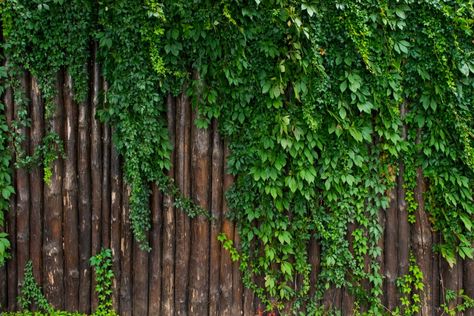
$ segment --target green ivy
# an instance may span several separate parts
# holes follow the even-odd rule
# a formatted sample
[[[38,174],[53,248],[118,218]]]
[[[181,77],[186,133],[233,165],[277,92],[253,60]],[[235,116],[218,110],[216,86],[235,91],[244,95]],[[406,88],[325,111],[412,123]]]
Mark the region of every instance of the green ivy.
[[[112,304],[112,284],[114,276],[112,268],[112,251],[109,249],[103,249],[90,259],[91,266],[95,269],[96,286],[95,288],[98,298],[98,305],[97,309],[94,314],[96,316],[113,316],[117,315],[113,309]]]
[[[119,0],[82,1],[42,0],[26,1],[8,0],[3,20],[11,66],[23,66],[39,77],[45,99],[54,95],[52,79],[59,69],[66,68],[74,77],[76,95],[80,98],[87,79],[85,69],[90,37],[97,40],[104,75],[108,83],[99,117],[114,129],[114,143],[122,156],[125,177],[131,189],[130,216],[134,236],[144,249],[148,249],[147,233],[151,226],[149,204],[150,182],[155,182],[192,216],[209,214],[182,196],[166,172],[170,167],[171,148],[165,117],[165,97],[186,90],[199,110],[197,128],[206,128],[213,118],[219,120],[220,131],[229,145],[228,171],[237,177],[227,195],[232,219],[236,222],[241,240],[238,249],[224,235],[219,238],[239,261],[245,285],[253,290],[269,311],[278,310],[284,313],[322,314],[320,303],[326,289],[332,286],[347,288],[356,298],[355,307],[368,307],[368,315],[383,314],[379,240],[383,234],[378,212],[389,207],[388,191],[394,187],[399,163],[405,166],[404,178],[410,223],[417,207],[414,197],[416,170],[421,167],[427,183],[425,207],[434,228],[443,237],[436,249],[453,266],[458,255],[462,258],[473,258],[474,171],[473,130],[474,79],[473,1],[387,1],[257,0],[253,1]],[[308,249],[311,238],[321,245],[321,269],[315,298],[310,296]],[[402,290],[417,285],[405,275],[401,283]]]
[[[24,275],[24,280],[20,292],[18,299],[19,304],[22,309],[26,310],[34,304],[41,310],[49,314],[55,311],[53,307],[52,307],[44,296],[42,292],[33,275],[33,269],[32,262],[30,259],[25,266]]]
[[[11,164],[12,157],[8,142],[10,138],[9,128],[6,119],[6,108],[2,98],[0,100],[0,195],[0,228],[5,228],[5,215],[9,208],[10,199],[15,190],[12,185]],[[8,234],[4,232],[0,232],[0,266],[2,266],[9,257],[8,251],[10,247],[10,243],[8,239]],[[3,63],[0,67],[0,96],[4,95],[7,87],[7,73],[6,69],[3,65],[4,58],[2,54],[0,54],[0,63]]]
[[[400,277],[397,281],[397,285],[400,291],[401,295],[400,302],[401,300],[401,308],[394,313],[396,314],[411,316],[409,315],[415,315],[420,312],[421,294],[424,289],[423,276],[422,272],[417,264],[416,260],[413,255],[410,255],[410,259],[409,270],[407,274]]]

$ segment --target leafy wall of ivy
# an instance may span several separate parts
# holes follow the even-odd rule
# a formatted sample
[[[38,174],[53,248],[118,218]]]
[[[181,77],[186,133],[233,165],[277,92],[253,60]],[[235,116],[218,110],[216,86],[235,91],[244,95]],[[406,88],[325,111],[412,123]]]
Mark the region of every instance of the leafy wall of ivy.
[[[426,206],[433,228],[441,233],[442,239],[436,248],[451,265],[457,258],[472,258],[474,235],[472,230],[474,170],[473,134],[474,62],[473,23],[473,1],[368,1],[276,0],[232,1],[78,0],[7,0],[2,3],[6,53],[14,76],[15,68],[24,67],[37,77],[46,100],[54,95],[54,73],[64,68],[73,75],[77,100],[87,94],[87,75],[84,70],[91,42],[97,40],[105,78],[109,84],[100,117],[114,127],[114,142],[124,159],[125,176],[131,187],[131,221],[135,238],[147,249],[145,234],[150,227],[148,203],[149,183],[156,182],[169,193],[180,197],[174,185],[166,176],[171,148],[166,129],[164,97],[187,89],[199,111],[198,127],[205,128],[213,118],[219,119],[221,132],[228,141],[231,153],[227,168],[238,179],[227,195],[242,241],[238,254],[226,243],[240,261],[245,285],[252,288],[269,309],[316,312],[318,301],[309,297],[308,245],[313,237],[321,246],[322,258],[317,299],[332,284],[349,288],[360,305],[367,305],[371,314],[381,313],[382,280],[378,259],[382,253],[377,244],[383,233],[377,214],[389,204],[387,193],[395,184],[397,176],[403,178],[409,203],[417,168],[422,167],[427,181]],[[188,200],[177,198],[178,204],[192,215],[205,214]],[[349,225],[354,225],[351,251],[347,233]],[[412,201],[407,211],[416,208]],[[404,171],[397,175],[399,164]]]

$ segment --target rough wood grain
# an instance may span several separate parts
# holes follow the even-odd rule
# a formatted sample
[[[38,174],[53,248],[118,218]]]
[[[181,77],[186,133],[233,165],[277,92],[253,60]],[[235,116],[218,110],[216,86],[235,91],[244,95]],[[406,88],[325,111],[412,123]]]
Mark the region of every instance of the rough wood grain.
[[[217,239],[218,234],[220,233],[222,220],[223,184],[223,143],[219,134],[217,121],[213,121],[212,128],[212,155],[211,186],[211,213],[214,219],[211,223],[210,242],[210,250],[209,295],[209,315],[218,316],[218,306],[220,298],[219,284],[220,280],[219,278],[221,250],[219,241]],[[250,305],[249,309],[253,308]]]
[[[120,169],[120,161],[118,153],[116,149],[112,146],[111,153],[111,197],[110,204],[111,202],[110,242],[110,246],[112,253],[112,269],[114,273],[112,299],[113,307],[116,311],[120,311],[120,298],[119,298],[121,274],[120,267],[121,259],[120,261],[121,237],[122,229],[121,231],[122,190],[122,181]]]
[[[209,223],[207,219],[202,217],[198,217],[192,220],[191,227],[191,250],[189,280],[189,315],[207,315],[209,312],[209,298],[208,294],[209,288]],[[205,209],[209,209],[210,199],[209,191],[210,183],[210,161],[209,157],[210,139],[210,135],[208,130],[197,128],[193,123],[192,128],[192,192],[193,200],[200,206]],[[197,113],[193,111],[193,122],[195,121]]]
[[[91,198],[92,194],[91,189],[91,161],[90,150],[91,146],[90,129],[90,106],[89,102],[85,101],[79,104],[78,141],[78,176],[79,198],[78,208],[79,210],[79,235],[80,233],[79,243],[79,311],[86,313],[90,313],[91,285],[91,270],[89,262],[91,255]],[[98,80],[99,74],[95,64],[93,71],[92,78],[93,82],[92,97],[93,100],[92,107],[96,107],[98,88]]]
[[[152,219],[152,228],[150,234],[150,239],[151,251],[149,257],[149,280],[148,284],[149,288],[149,292],[148,311],[149,315],[159,315],[161,304],[161,294],[162,252],[162,196],[157,186],[153,183],[152,188],[152,199],[151,203]]]
[[[219,276],[220,282],[220,298],[219,309],[220,315],[231,315],[233,294],[232,293],[233,284],[232,271],[232,263],[230,253],[221,246],[221,255]],[[225,197],[223,200],[223,207],[222,232],[228,239],[233,240],[234,238],[234,225],[226,216],[229,211]],[[223,188],[223,192],[225,193],[231,185],[233,181],[233,176],[224,171]],[[229,151],[227,146],[224,146],[224,168],[226,168]]]
[[[71,74],[66,74],[64,89],[65,129],[65,147],[66,159],[64,160],[63,189],[63,198],[64,238],[64,259],[65,278],[64,282],[65,290],[64,297],[66,310],[77,310],[79,306],[79,251],[78,228],[78,195],[77,172],[77,149],[76,145],[77,139],[77,127],[78,113],[77,106],[73,99],[73,84]]]
[[[25,265],[29,259],[30,218],[30,191],[28,171],[24,168],[16,169],[16,184],[15,188],[16,194],[16,227],[17,259],[16,257],[18,275],[17,286],[19,292],[23,282]],[[24,99],[23,102],[26,104],[15,104],[15,111],[14,115],[16,120],[21,120],[19,114],[23,107],[28,110],[30,106],[29,99],[27,98],[26,91],[29,91],[29,77],[26,72],[22,72],[20,79],[21,91],[16,92],[22,94]],[[16,130],[16,132],[24,137],[21,147],[24,153],[27,154],[29,149],[29,132],[26,127],[21,127]]]
[[[45,210],[47,210],[44,214],[45,219],[44,234],[45,238],[43,252],[43,273],[45,280],[44,288],[45,295],[49,302],[56,308],[60,309],[64,308],[64,284],[63,249],[62,245],[63,241],[63,231],[62,227],[63,221],[62,189],[63,159],[56,159],[52,164],[52,173],[50,185],[45,186],[44,193]],[[57,77],[56,88],[57,93],[55,99],[55,110],[50,123],[52,130],[56,132],[62,138],[64,129],[63,125],[64,119],[63,98],[62,89],[63,77],[61,72]]]
[[[30,171],[30,190],[31,208],[30,221],[32,224],[30,227],[30,256],[33,266],[33,274],[38,284],[42,284],[42,258],[41,251],[43,244],[43,222],[42,220],[44,212],[43,205],[43,175],[42,168],[38,166],[34,166]],[[31,117],[30,140],[30,156],[34,152],[41,143],[44,135],[44,106],[36,79],[32,76],[31,81]]]
[[[132,259],[132,236],[129,217],[129,203],[130,187],[125,183],[123,183],[122,198],[122,210],[121,214],[122,218],[121,237],[121,246],[120,250],[121,258],[120,287],[120,316],[132,316]]]
[[[175,272],[174,302],[176,315],[187,315],[188,307],[189,262],[190,254],[190,220],[183,210],[176,208],[175,215],[175,223],[176,237],[175,241],[176,253]],[[191,107],[188,99],[185,95],[181,95],[176,99],[175,144],[176,152],[174,153],[176,161],[175,172],[176,182],[183,195],[189,198],[191,193],[190,164],[191,158],[190,144],[191,126]],[[170,104],[170,99],[168,99],[168,109]]]
[[[103,87],[103,93],[107,93],[107,89],[98,71],[94,69],[92,93],[91,124],[91,155],[90,159],[91,167],[92,212],[91,217],[91,256],[95,255],[100,251],[101,245],[101,234],[102,192],[103,185],[102,180],[102,150],[103,146],[102,139],[102,127],[97,118],[97,111],[100,105],[99,102],[99,96]],[[97,297],[95,294],[95,274],[92,270],[91,290],[91,310],[94,311],[97,307]],[[94,64],[94,68],[99,66]]]
[[[170,196],[166,195],[163,198],[163,237],[162,268],[162,298],[161,315],[180,315],[175,309],[175,294],[177,290],[175,286],[175,237],[177,243],[181,232],[177,232],[175,226],[175,213],[172,204],[173,202]],[[174,99],[170,96],[167,97],[168,123],[169,132],[173,135],[173,129],[175,122],[174,110],[175,104]],[[174,173],[175,156],[174,158],[174,151],[171,156],[171,161],[172,165],[168,175],[172,177]],[[182,310],[184,303],[182,304],[177,304]],[[170,140],[173,141],[174,137],[170,137]],[[180,251],[178,254],[184,255]],[[184,277],[180,273],[179,277]],[[176,269],[178,269],[178,265],[176,265]],[[175,236],[175,231],[177,235]],[[178,260],[178,255],[176,259]]]

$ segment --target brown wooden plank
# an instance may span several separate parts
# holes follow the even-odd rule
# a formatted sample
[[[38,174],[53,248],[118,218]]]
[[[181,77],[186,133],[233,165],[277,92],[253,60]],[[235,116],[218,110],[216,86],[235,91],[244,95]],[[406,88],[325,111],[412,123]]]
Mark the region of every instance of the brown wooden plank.
[[[232,281],[233,286],[232,293],[233,291],[233,296],[232,311],[231,315],[242,315],[243,313],[242,302],[243,304],[243,286],[241,277],[241,273],[239,267],[239,262],[234,262],[233,265],[233,283]],[[238,233],[238,229],[236,226],[234,229],[234,243],[237,249],[240,249],[240,237]]]
[[[79,103],[78,140],[78,179],[79,199],[78,204],[79,226],[79,234],[80,232],[79,244],[79,311],[86,313],[90,313],[91,285],[91,268],[89,262],[91,255],[91,166],[90,162],[91,158],[90,150],[91,146],[90,129],[90,105],[88,101]],[[92,75],[93,87],[92,91],[93,107],[97,106],[96,102],[98,85],[98,70],[95,65]]]
[[[416,220],[412,228],[412,243],[416,260],[419,267],[423,274],[424,290],[421,295],[421,315],[433,315],[432,286],[432,275],[433,271],[432,262],[433,253],[432,249],[433,243],[432,245],[431,227],[428,216],[425,211],[425,206],[423,196],[425,189],[425,184],[422,169],[418,167],[417,172],[416,181],[417,185],[415,191],[415,200],[418,206],[415,214]]]
[[[138,243],[135,240],[133,243],[133,259],[132,272],[133,278],[132,291],[133,295],[132,299],[133,305],[133,315],[136,316],[148,315],[148,252],[141,249]]]
[[[110,126],[106,124],[102,126],[102,208],[100,224],[102,232],[102,247],[106,248],[110,248],[110,145],[111,140],[110,133]]]
[[[448,303],[446,301],[446,293],[449,289],[457,293],[462,287],[462,265],[459,258],[457,258],[457,263],[451,268],[445,259],[439,259],[441,260],[440,264],[441,282],[440,300],[441,304],[447,304],[450,309],[454,309],[460,302],[456,299]]]
[[[469,297],[474,298],[474,261],[473,259],[469,259],[464,262],[464,270],[463,277],[464,275],[463,286],[465,292]],[[471,310],[466,311],[466,315],[469,316],[474,316],[474,308],[469,309]]]
[[[409,253],[410,231],[408,220],[407,207],[405,196],[404,180],[405,170],[404,162],[400,159],[399,166],[399,171],[397,179],[397,191],[398,213],[398,272],[399,276],[407,274],[409,266]],[[403,102],[400,106],[400,114],[403,119],[406,115],[406,102]],[[406,141],[407,135],[407,127],[404,123],[402,127],[402,139]]]
[[[161,266],[162,262],[161,258],[162,248],[162,196],[156,184],[152,184],[152,200],[151,204],[152,216],[152,227],[150,239],[151,239],[150,243],[152,248],[149,257],[149,268],[150,272],[149,281],[149,300],[148,309],[149,315],[159,315],[161,304],[161,273],[162,271]]]
[[[246,316],[254,316],[256,311],[255,306],[255,296],[252,290],[245,288],[244,290],[243,309],[243,315]]]
[[[29,177],[26,169],[21,168],[16,170],[16,229],[17,255],[16,259],[18,275],[17,286],[19,291],[23,283],[24,269],[26,264],[29,259],[29,236],[30,196]],[[25,137],[25,139],[21,146],[23,151],[27,154],[29,149],[29,132],[26,127],[21,127],[15,131]],[[29,90],[29,77],[27,73],[23,72],[20,78],[21,90],[19,93],[26,95]],[[15,119],[20,120],[19,113],[23,107],[29,108],[29,100],[25,99],[28,103],[24,105],[15,104]]]
[[[220,315],[231,315],[232,305],[232,299],[233,279],[232,275],[233,271],[232,263],[230,253],[221,246],[220,275],[220,298],[219,309]],[[225,216],[229,211],[226,199],[224,197],[223,205],[222,233],[232,241],[234,238],[234,224]],[[233,176],[224,171],[223,188],[223,192],[225,193],[231,185],[233,181]],[[224,146],[224,169],[227,165],[227,161],[229,153],[228,146]]]
[[[209,271],[208,267],[209,263],[209,223],[207,219],[202,217],[198,217],[192,220],[191,227],[191,250],[189,280],[189,315],[207,315],[209,311]],[[192,192],[194,201],[200,206],[205,209],[209,209],[210,199],[209,191],[210,185],[210,161],[209,156],[210,138],[210,134],[208,130],[197,128],[193,122],[192,129]],[[194,123],[198,113],[193,111],[193,121]]]
[[[125,183],[123,183],[122,200],[122,222],[121,233],[122,231],[121,240],[121,260],[120,293],[120,316],[131,316],[132,314],[132,274],[132,239],[133,237],[130,230],[129,209],[129,203],[130,187]]]
[[[103,179],[102,168],[102,126],[96,116],[99,105],[99,96],[101,85],[103,85],[101,76],[96,76],[95,69],[94,71],[94,82],[92,92],[91,126],[91,156],[90,161],[91,165],[92,193],[92,209],[91,232],[91,256],[93,256],[100,252],[102,232],[101,228],[102,210],[102,184]],[[97,295],[95,295],[95,291],[96,279],[94,270],[92,270],[91,293],[91,310],[95,311],[98,304]],[[104,85],[105,94],[108,88]]]
[[[433,256],[432,261],[433,270],[432,277],[432,293],[433,307],[435,310],[435,314],[440,314],[441,312],[440,307],[441,285],[440,259],[438,254]],[[432,235],[433,244],[439,243],[439,232],[433,232]]]
[[[353,315],[355,311],[354,312],[355,306],[355,300],[354,295],[350,292],[348,288],[343,288],[342,290],[341,307],[341,311],[343,315]],[[346,233],[346,235],[349,242],[349,249],[352,254],[354,254],[353,243],[353,233],[356,227],[355,223],[351,222],[348,225],[347,235]],[[318,253],[320,257],[320,249],[318,246]],[[318,266],[318,274],[319,272],[320,266]]]
[[[48,300],[55,308],[62,309],[64,305],[64,289],[63,280],[64,276],[63,257],[63,250],[62,245],[63,241],[62,218],[63,220],[62,197],[62,181],[63,159],[57,159],[52,164],[52,169],[51,184],[45,187],[44,191],[45,215],[45,225],[44,234],[45,238],[43,252],[43,275],[46,281],[44,288],[45,295]],[[55,109],[51,123],[52,129],[62,137],[64,115],[62,89],[62,75],[58,74],[56,84],[57,94],[55,98]]]
[[[398,214],[397,189],[393,188],[388,192],[390,201],[389,207],[386,212],[386,218],[387,224],[385,228],[385,245],[384,254],[385,258],[384,285],[384,302],[387,308],[391,311],[398,305],[398,295],[396,282],[398,275],[398,252],[397,248],[398,236]]]
[[[122,193],[122,181],[120,169],[120,162],[119,155],[115,147],[112,145],[111,152],[111,201],[110,199],[111,207],[111,224],[110,246],[112,253],[112,268],[114,273],[112,299],[113,306],[114,310],[119,311],[120,307],[119,297],[120,289],[121,272],[120,270],[121,262],[120,258],[121,250],[121,217],[122,203],[121,199]]]
[[[176,315],[187,315],[188,303],[187,298],[188,294],[190,246],[190,220],[182,209],[176,209],[175,221],[176,237],[176,246],[175,279],[174,302]],[[176,151],[175,155],[176,163],[175,171],[177,184],[182,193],[186,197],[190,197],[191,188],[190,169],[190,157],[191,107],[188,98],[182,95],[176,99]]]
[[[65,138],[64,142],[65,148],[66,158],[64,162],[63,185],[63,203],[64,235],[64,259],[65,278],[64,282],[65,290],[64,297],[66,310],[77,310],[79,306],[79,251],[78,228],[78,196],[77,173],[77,149],[76,145],[77,137],[77,131],[78,111],[76,103],[73,100],[73,86],[71,74],[67,74],[65,80],[64,88],[65,130]]]
[[[33,166],[30,172],[30,189],[31,209],[30,220],[31,224],[30,229],[31,236],[30,241],[30,256],[33,266],[33,274],[38,284],[42,284],[42,258],[41,254],[43,234],[43,175],[42,168],[38,166]],[[42,99],[36,79],[31,77],[31,117],[30,140],[30,154],[33,154],[36,148],[41,144],[44,133],[44,112]]]
[[[162,265],[161,292],[162,290],[161,307],[161,314],[166,315],[181,315],[178,311],[175,310],[175,294],[177,294],[177,287],[175,287],[175,233],[176,231],[176,239],[179,240],[179,233],[175,227],[175,211],[172,205],[173,201],[171,197],[166,194],[163,198],[163,203],[162,207],[163,211],[163,222]],[[175,100],[170,94],[167,98],[167,108],[168,130],[170,137],[170,142],[173,144],[174,149],[176,123],[175,108]],[[170,159],[171,159],[171,167],[168,173],[168,176],[173,177],[174,176],[176,161],[176,150],[173,149]],[[177,261],[181,253],[177,252]],[[180,307],[182,311],[183,306]],[[176,269],[178,269],[177,264]]]
[[[221,230],[222,221],[223,193],[223,162],[224,164],[223,143],[219,134],[217,121],[215,119],[212,126],[213,130],[212,139],[212,158],[211,191],[211,213],[214,219],[211,223],[210,244],[210,252],[209,299],[209,315],[218,315],[218,308],[220,292],[219,287],[220,280],[219,278],[221,250],[219,241],[216,239]]]

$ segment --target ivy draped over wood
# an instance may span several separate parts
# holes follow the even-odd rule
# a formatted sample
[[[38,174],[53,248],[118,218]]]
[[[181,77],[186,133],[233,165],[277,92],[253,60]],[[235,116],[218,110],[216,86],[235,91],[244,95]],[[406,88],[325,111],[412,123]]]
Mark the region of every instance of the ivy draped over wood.
[[[223,242],[240,262],[245,284],[253,290],[268,308],[312,314],[319,312],[318,300],[331,285],[348,287],[359,306],[368,306],[371,314],[382,314],[379,240],[383,234],[378,212],[389,207],[388,193],[398,180],[407,191],[408,217],[412,223],[417,206],[413,198],[417,168],[422,168],[427,184],[426,207],[433,229],[443,236],[436,248],[452,266],[458,257],[472,259],[474,235],[472,231],[474,170],[473,133],[474,64],[473,19],[473,1],[335,1],[307,0],[204,1],[102,0],[95,5],[90,1],[35,0],[31,1],[7,0],[4,22],[7,55],[12,64],[23,67],[38,77],[45,99],[54,95],[52,79],[58,70],[65,69],[73,75],[78,102],[87,94],[85,67],[91,40],[97,40],[105,78],[108,84],[100,117],[114,128],[114,143],[123,158],[125,177],[131,188],[131,222],[135,238],[147,249],[146,234],[150,227],[149,182],[156,182],[193,216],[206,213],[179,195],[173,183],[165,175],[170,163],[171,148],[167,133],[164,102],[166,96],[187,89],[199,111],[198,127],[206,128],[215,117],[230,148],[227,170],[238,177],[227,197],[242,241],[237,251],[229,242]],[[321,245],[321,270],[315,299],[310,297],[308,249],[312,239]]]

